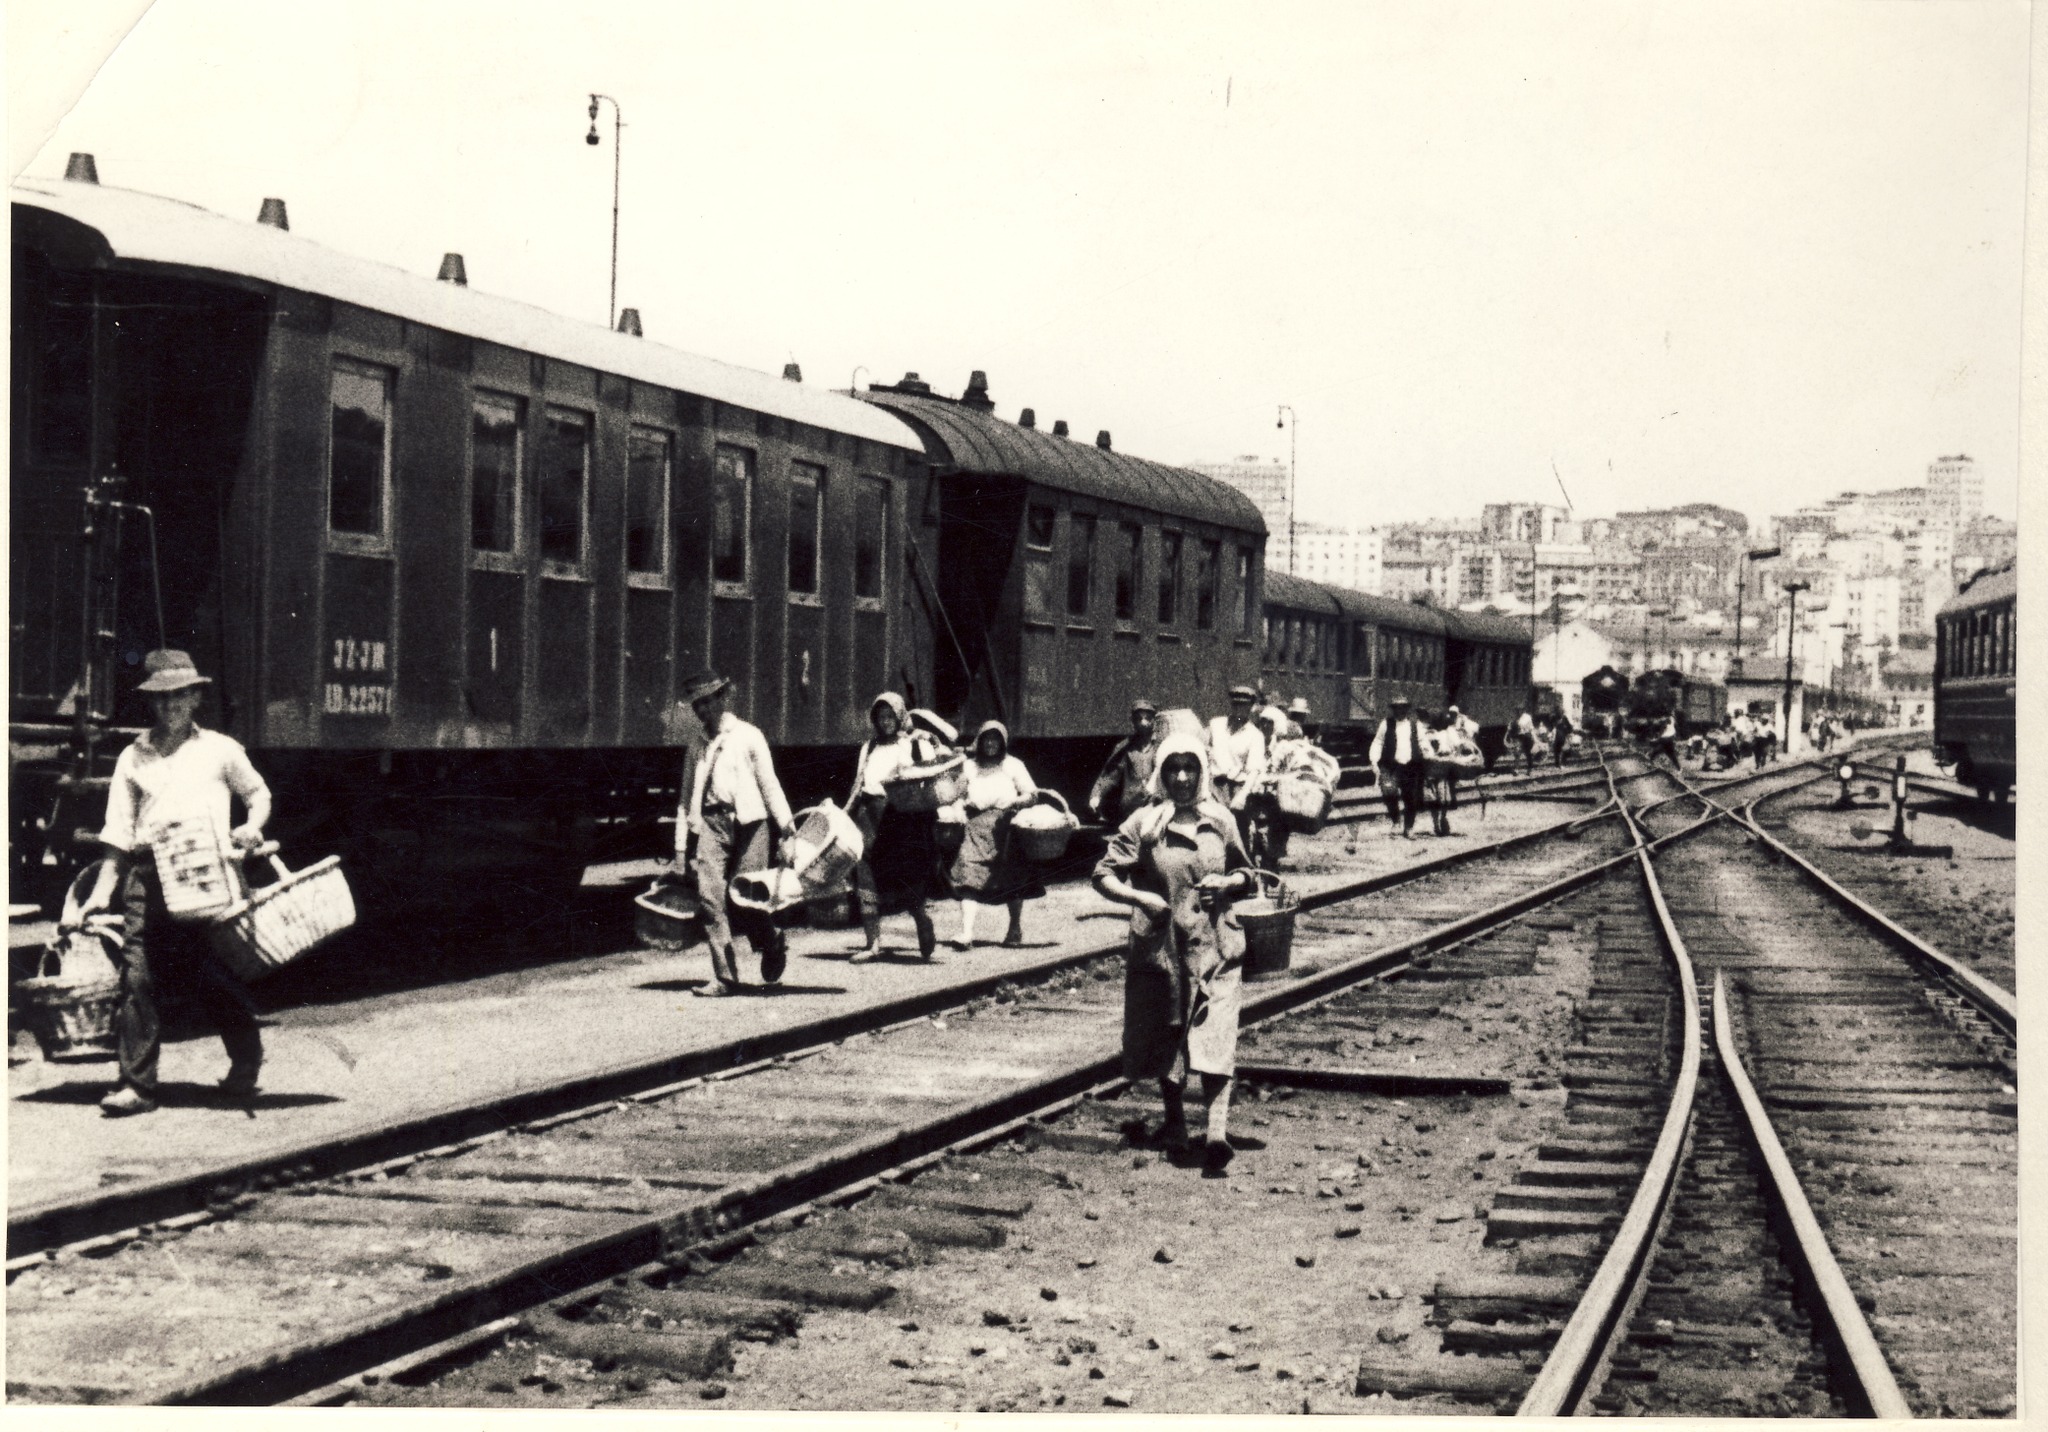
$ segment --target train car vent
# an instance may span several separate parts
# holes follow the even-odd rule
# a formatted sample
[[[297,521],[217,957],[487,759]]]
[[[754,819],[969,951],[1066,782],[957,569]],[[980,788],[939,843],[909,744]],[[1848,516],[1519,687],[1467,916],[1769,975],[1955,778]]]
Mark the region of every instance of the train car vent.
[[[275,197],[265,197],[262,202],[258,217],[258,223],[282,230],[290,230],[285,200]]]
[[[803,380],[800,365],[793,361],[784,364],[782,371],[782,378],[787,381],[800,384]]]
[[[914,371],[907,371],[895,390],[901,392],[927,394],[931,392],[930,386],[921,380],[918,373]]]
[[[1055,420],[1052,431],[1053,436],[1060,438],[1065,438],[1069,436],[1069,429],[1067,421],[1063,419]]]
[[[1112,444],[1110,430],[1099,430],[1094,443],[1098,448],[1106,451],[1111,450]]]
[[[627,307],[619,311],[617,323],[617,332],[637,337],[643,336],[643,328],[640,314],[637,308]]]
[[[1019,421],[1019,426],[1028,429],[1036,428],[1035,409],[1027,407],[1021,410]]]
[[[69,181],[98,185],[99,181],[94,155],[86,152],[74,152],[69,155],[64,178]]]
[[[961,404],[977,411],[988,412],[993,410],[994,404],[989,394],[986,373],[982,370],[973,370],[965,391],[960,400]]]
[[[437,276],[439,281],[447,282],[460,286],[467,286],[466,265],[463,257],[460,253],[450,252],[444,254]]]

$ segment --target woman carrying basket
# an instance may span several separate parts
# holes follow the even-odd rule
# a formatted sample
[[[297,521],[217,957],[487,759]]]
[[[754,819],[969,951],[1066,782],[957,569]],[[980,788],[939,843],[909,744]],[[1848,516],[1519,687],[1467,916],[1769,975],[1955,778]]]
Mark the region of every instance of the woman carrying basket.
[[[1219,1174],[1233,1156],[1227,1126],[1238,1026],[1244,936],[1230,905],[1253,890],[1256,881],[1229,808],[1211,798],[1206,747],[1196,738],[1175,735],[1161,743],[1152,789],[1164,800],[1133,813],[1119,828],[1094,874],[1094,887],[1107,898],[1133,907],[1126,970],[1123,1035],[1123,1074],[1133,1081],[1157,1079],[1164,1108],[1163,1140],[1171,1153],[1189,1148],[1183,1090],[1188,1069],[1200,1073],[1208,1111],[1204,1169]]]
[[[175,921],[167,909],[154,846],[174,824],[224,830],[238,852],[257,848],[271,811],[271,794],[237,740],[197,726],[194,717],[210,678],[201,676],[183,651],[159,650],[146,654],[140,691],[148,696],[154,715],[153,727],[120,753],[110,782],[106,822],[99,839],[112,853],[82,911],[108,909],[118,890],[123,918],[120,1003],[114,1018],[120,1071],[118,1087],[101,1101],[102,1112],[111,1118],[146,1113],[157,1108],[161,1037],[160,1002],[190,1001],[219,1032],[232,1064],[219,1086],[233,1096],[253,1096],[264,1051],[255,1012],[244,988],[209,950],[206,923]],[[229,830],[231,798],[242,800],[246,822]]]
[[[891,804],[886,784],[906,772],[941,760],[946,752],[929,734],[912,730],[905,701],[894,692],[884,692],[871,703],[869,718],[873,734],[860,750],[854,787],[846,807],[861,832],[864,850],[854,876],[862,914],[864,943],[852,956],[853,964],[874,960],[880,953],[880,916],[883,903],[904,904],[914,924],[920,957],[935,960],[936,935],[926,905],[938,877],[935,813],[898,810]]]
[[[976,735],[964,801],[966,820],[961,846],[947,874],[960,907],[960,927],[955,949],[971,949],[977,905],[1007,905],[1009,924],[1002,946],[1013,948],[1023,945],[1021,918],[1024,901],[1044,897],[1045,888],[1011,849],[1010,818],[1037,800],[1038,788],[1023,763],[1008,752],[1008,732],[1001,722],[986,721]]]

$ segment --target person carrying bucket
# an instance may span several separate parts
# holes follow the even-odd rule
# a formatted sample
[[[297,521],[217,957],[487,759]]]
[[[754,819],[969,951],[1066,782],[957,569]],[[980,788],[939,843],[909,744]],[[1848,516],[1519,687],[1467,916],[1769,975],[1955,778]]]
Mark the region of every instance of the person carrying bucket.
[[[691,873],[711,957],[713,980],[694,991],[700,996],[717,997],[736,993],[743,987],[735,947],[736,938],[759,950],[762,983],[776,984],[787,965],[786,937],[767,913],[730,903],[731,882],[737,876],[770,868],[771,830],[786,841],[795,831],[792,813],[776,773],[768,743],[760,729],[727,710],[731,681],[706,667],[684,682],[684,696],[710,741],[695,761],[686,787],[688,794],[678,825],[678,865]]]
[[[140,691],[148,697],[155,719],[151,728],[120,753],[112,775],[100,843],[113,853],[81,907],[82,917],[109,908],[118,890],[121,903],[120,998],[115,1017],[120,1084],[99,1103],[107,1117],[138,1115],[157,1109],[161,1038],[160,1001],[190,1000],[219,1032],[231,1062],[220,1089],[243,1098],[254,1096],[264,1051],[254,1009],[243,986],[209,950],[206,924],[184,908],[184,894],[167,904],[166,881],[200,844],[219,849],[219,830],[238,853],[252,851],[263,843],[262,831],[271,813],[271,792],[237,740],[198,726],[193,718],[211,678],[200,675],[187,652],[157,649],[146,654]],[[246,809],[245,823],[229,828],[231,801],[238,798]]]
[[[1134,812],[1119,828],[1093,875],[1094,888],[1107,898],[1132,907],[1126,965],[1122,1051],[1124,1076],[1134,1082],[1157,1079],[1165,1112],[1161,1138],[1171,1154],[1190,1151],[1183,1092],[1188,1070],[1200,1074],[1208,1111],[1204,1170],[1219,1176],[1234,1154],[1226,1135],[1239,1019],[1245,936],[1231,906],[1252,892],[1257,881],[1229,810],[1211,797],[1207,748],[1197,737],[1175,736],[1162,741],[1152,783],[1158,802]]]

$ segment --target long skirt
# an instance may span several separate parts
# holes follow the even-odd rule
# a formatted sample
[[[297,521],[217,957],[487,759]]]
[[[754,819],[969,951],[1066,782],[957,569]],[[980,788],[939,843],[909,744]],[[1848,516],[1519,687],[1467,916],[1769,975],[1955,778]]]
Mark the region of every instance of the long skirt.
[[[1179,980],[1168,971],[1130,962],[1126,970],[1122,1048],[1124,1077],[1134,1081],[1184,1077],[1186,1071],[1225,1076],[1233,1075],[1241,1002],[1241,968],[1234,962],[1202,981]]]
[[[865,900],[872,890],[881,909],[865,913],[921,905],[936,895],[939,879],[935,814],[897,811],[882,796],[865,796],[852,813],[864,841],[864,856],[856,872],[855,885]]]
[[[990,905],[1002,905],[1014,900],[1034,900],[1044,897],[1047,890],[1015,848],[1008,811],[987,810],[978,813],[967,822],[960,847],[947,875],[955,898]]]

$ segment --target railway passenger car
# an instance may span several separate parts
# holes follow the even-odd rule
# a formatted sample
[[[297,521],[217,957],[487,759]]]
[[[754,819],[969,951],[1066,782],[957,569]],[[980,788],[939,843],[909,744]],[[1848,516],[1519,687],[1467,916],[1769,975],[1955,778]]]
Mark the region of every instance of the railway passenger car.
[[[806,752],[837,756],[861,737],[874,690],[931,684],[924,608],[905,580],[928,498],[922,445],[908,426],[875,406],[658,345],[469,289],[454,255],[438,280],[329,251],[274,222],[240,223],[186,204],[99,185],[81,165],[76,178],[14,185],[10,709],[15,859],[46,867],[69,859],[74,832],[97,830],[111,758],[148,716],[132,690],[144,650],[186,647],[218,680],[202,718],[243,740],[280,793],[275,831],[302,854],[342,850],[358,880],[380,863],[416,879],[431,860],[486,870],[531,856],[565,879],[610,850],[651,848],[657,816],[674,810],[681,747],[699,737],[677,708],[677,680],[707,662],[737,679],[736,707],[787,753],[792,785],[806,785]]]
[[[1666,717],[1675,717],[1679,736],[1688,737],[1718,725],[1727,713],[1727,690],[1720,684],[1673,669],[1655,669],[1636,677],[1628,689],[1625,700],[1629,731],[1640,738],[1653,736]]]
[[[930,483],[913,520],[933,551],[909,576],[932,611],[930,705],[968,732],[988,717],[1005,721],[1038,779],[1076,798],[1085,793],[1113,745],[1128,733],[1130,702],[1143,695],[1163,709],[1188,706],[1205,715],[1221,711],[1230,685],[1255,679],[1265,526],[1254,504],[1237,490],[1210,478],[1115,450],[1106,429],[1089,442],[1073,441],[1063,420],[1043,430],[1028,407],[1015,423],[996,417],[985,374],[976,370],[959,399],[943,396],[912,372],[896,384],[870,386],[861,399],[907,424],[922,439]]]
[[[1480,744],[1490,758],[1499,755],[1506,728],[1527,696],[1531,644],[1521,624],[1493,615],[1450,612],[1276,573],[1268,573],[1262,675],[1268,690],[1284,700],[1303,695],[1323,728],[1324,745],[1354,759],[1362,754],[1394,698],[1408,699],[1417,711],[1437,712],[1454,703],[1481,725]]]
[[[2017,570],[2014,562],[1974,576],[1938,614],[1936,625],[1934,747],[1943,764],[1954,764],[1956,780],[1977,789],[1981,798],[2004,801],[2016,779],[2016,699],[2018,644],[2016,624]]]

